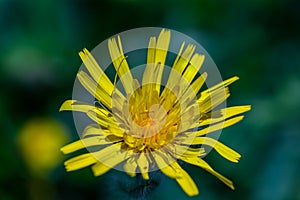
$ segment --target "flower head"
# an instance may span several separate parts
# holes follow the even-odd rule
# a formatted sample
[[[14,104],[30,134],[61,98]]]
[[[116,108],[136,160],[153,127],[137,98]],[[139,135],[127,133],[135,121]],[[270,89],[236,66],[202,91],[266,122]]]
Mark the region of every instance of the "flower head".
[[[237,163],[241,155],[213,138],[209,137],[209,133],[220,130],[236,123],[243,119],[242,113],[250,110],[250,106],[236,106],[219,109],[215,109],[230,96],[228,86],[239,78],[233,77],[205,90],[199,92],[207,78],[207,73],[198,73],[205,59],[204,55],[195,53],[195,45],[183,43],[173,64],[169,71],[168,77],[165,85],[162,84],[163,74],[167,66],[164,66],[166,59],[171,36],[170,31],[163,29],[157,38],[152,36],[149,41],[147,60],[143,73],[139,80],[133,76],[123,51],[120,37],[108,39],[108,47],[111,59],[117,74],[113,83],[104,72],[89,51],[85,49],[79,54],[88,72],[79,71],[77,75],[78,79],[84,88],[96,99],[100,106],[75,100],[66,100],[61,107],[60,111],[68,110],[85,113],[94,123],[87,125],[83,132],[81,139],[61,148],[63,153],[68,154],[87,147],[89,152],[72,158],[65,162],[67,171],[71,171],[86,167],[91,166],[95,176],[100,176],[119,164],[131,177],[140,173],[145,180],[149,180],[149,172],[158,169],[167,176],[176,180],[180,186],[190,197],[198,194],[198,189],[193,180],[177,161],[181,160],[187,163],[200,167],[214,175],[231,188],[234,189],[232,182],[214,170],[203,158],[207,153],[202,145],[210,146],[226,159]],[[117,75],[122,84],[123,91],[116,87]]]

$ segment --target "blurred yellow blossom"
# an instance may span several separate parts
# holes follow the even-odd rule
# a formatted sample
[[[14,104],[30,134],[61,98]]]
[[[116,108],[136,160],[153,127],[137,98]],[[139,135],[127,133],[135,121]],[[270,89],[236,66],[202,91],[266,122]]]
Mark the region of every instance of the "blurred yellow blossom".
[[[67,131],[65,127],[59,122],[52,119],[44,118],[36,118],[30,120],[24,124],[20,131],[17,139],[17,143],[21,154],[23,156],[24,160],[27,165],[29,170],[33,175],[43,177],[47,175],[49,171],[55,168],[61,161],[62,157],[59,151],[59,147],[65,143],[67,139]]]

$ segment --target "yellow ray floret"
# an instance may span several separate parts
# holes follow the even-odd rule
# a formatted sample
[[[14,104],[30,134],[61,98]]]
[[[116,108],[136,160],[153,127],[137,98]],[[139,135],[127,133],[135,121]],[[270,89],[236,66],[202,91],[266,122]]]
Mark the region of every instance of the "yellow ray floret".
[[[148,180],[149,178],[148,172],[149,168],[149,162],[144,152],[142,152],[139,157],[137,161],[138,167],[139,165],[140,172],[145,180]]]
[[[122,83],[127,94],[131,94],[133,92],[132,81],[132,75],[130,71],[129,67],[123,52],[121,41],[119,35],[118,38],[118,44],[115,38],[113,38],[108,40],[108,46],[111,58],[116,71]]]
[[[159,35],[157,39],[155,38],[157,37],[151,37],[149,42],[148,49],[147,64],[144,73],[143,80],[143,84],[150,83],[156,83],[155,87],[157,92],[160,93],[160,85],[162,77],[165,62],[167,55],[170,39],[170,32],[169,30],[165,30],[163,29]]]
[[[180,185],[184,192],[190,196],[194,196],[199,194],[199,191],[194,181],[193,180],[185,170],[181,169],[181,172],[182,176],[177,178],[176,179],[177,183]]]
[[[251,106],[247,105],[248,106],[237,106],[229,107],[215,111],[209,113],[209,116],[211,116],[205,119],[200,121],[199,126],[203,126],[206,125],[211,124],[222,121],[229,118],[239,114],[241,114],[250,110],[251,110]]]
[[[102,157],[100,164],[99,162],[93,166],[92,165],[92,170],[95,176],[99,176],[105,173],[110,169],[114,167],[116,165],[122,162],[130,157],[130,155],[128,152],[122,151],[124,152],[118,151],[113,151],[115,152],[110,152],[108,156],[104,159]]]
[[[104,135],[100,136],[95,136],[82,139],[67,145],[60,149],[64,154],[68,154],[81,149],[90,147],[94,146],[103,145],[112,144],[116,142],[119,142],[123,140],[122,138],[113,137],[109,137]]]
[[[204,55],[196,54],[192,57],[190,63],[187,68],[183,74],[183,76],[187,81],[190,84],[194,78],[195,76],[199,71],[204,61],[205,57]]]
[[[192,143],[192,145],[197,145],[202,144],[207,145],[212,147],[222,156],[228,160],[232,162],[238,162],[239,158],[240,160],[241,155],[225,145],[216,140],[212,139],[214,138],[204,137],[196,137]]]
[[[137,163],[134,157],[132,157],[128,159],[124,162],[123,166],[123,170],[124,169],[126,173],[132,177],[136,176]]]
[[[81,59],[83,62],[96,83],[97,83],[102,86],[102,87],[105,91],[107,94],[111,95],[114,89],[114,87],[110,80],[103,71],[97,62],[89,51],[86,48],[82,50],[84,51],[79,52],[79,55]]]
[[[212,125],[208,127],[198,131],[196,133],[197,136],[202,136],[212,132],[217,131],[219,130],[235,124],[242,120],[245,117],[243,116],[239,116],[237,117],[236,117],[226,120],[223,122],[218,123],[214,125]]]
[[[112,108],[111,103],[112,100],[110,95],[101,87],[98,87],[98,84],[85,73],[86,72],[80,71],[77,75],[78,79],[82,85],[86,88],[89,93],[101,102],[106,106],[111,109]]]
[[[215,176],[229,187],[232,189],[234,189],[233,182],[228,179],[211,168],[203,159],[196,157],[193,158],[189,157],[183,157],[182,160],[193,165],[200,167],[204,169],[210,173]]]

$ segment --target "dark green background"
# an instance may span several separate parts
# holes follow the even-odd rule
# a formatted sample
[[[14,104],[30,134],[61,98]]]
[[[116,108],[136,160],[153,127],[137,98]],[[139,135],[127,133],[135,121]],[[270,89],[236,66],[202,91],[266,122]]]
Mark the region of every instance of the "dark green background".
[[[73,82],[81,62],[77,54],[84,46],[91,50],[102,41],[115,34],[132,28],[152,26],[174,29],[190,36],[202,44],[214,60],[224,78],[236,75],[240,77],[239,81],[231,86],[232,95],[228,102],[229,105],[252,104],[252,111],[247,113],[244,121],[223,131],[220,140],[243,154],[239,164],[232,164],[213,153],[206,158],[214,168],[234,181],[237,190],[232,191],[214,177],[200,169],[190,166],[184,166],[190,173],[199,187],[200,195],[192,199],[246,199],[287,200],[300,199],[300,103],[299,49],[300,39],[300,3],[296,0],[262,0],[244,1],[232,0],[218,1],[214,0],[206,1],[162,1],[115,0],[111,1],[71,0],[20,1],[14,0],[0,0],[0,86],[1,90],[0,109],[1,138],[0,143],[0,199],[121,199],[130,199],[125,191],[135,181],[122,173],[113,171],[101,177],[94,178],[89,168],[71,173],[64,172],[62,161],[47,175],[38,178],[29,173],[16,144],[20,129],[30,120],[36,118],[53,118],[62,123],[69,129],[69,142],[77,137],[70,113],[58,113],[59,106],[66,99],[71,98]],[[159,186],[150,194],[149,199],[189,199],[173,180],[163,177],[158,177]]]

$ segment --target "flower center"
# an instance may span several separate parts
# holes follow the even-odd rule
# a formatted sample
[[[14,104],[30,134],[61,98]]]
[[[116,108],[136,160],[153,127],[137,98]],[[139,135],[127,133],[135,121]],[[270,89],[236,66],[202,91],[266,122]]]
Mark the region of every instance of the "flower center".
[[[124,103],[123,109],[128,116],[123,115],[126,126],[126,130],[124,134],[124,140],[127,146],[133,149],[137,152],[146,151],[152,151],[161,148],[169,143],[173,140],[177,133],[180,122],[180,107],[177,103],[176,105],[177,99],[175,95],[172,91],[166,89],[167,98],[163,94],[159,96],[154,84],[147,84],[135,90],[129,99],[129,101]]]

